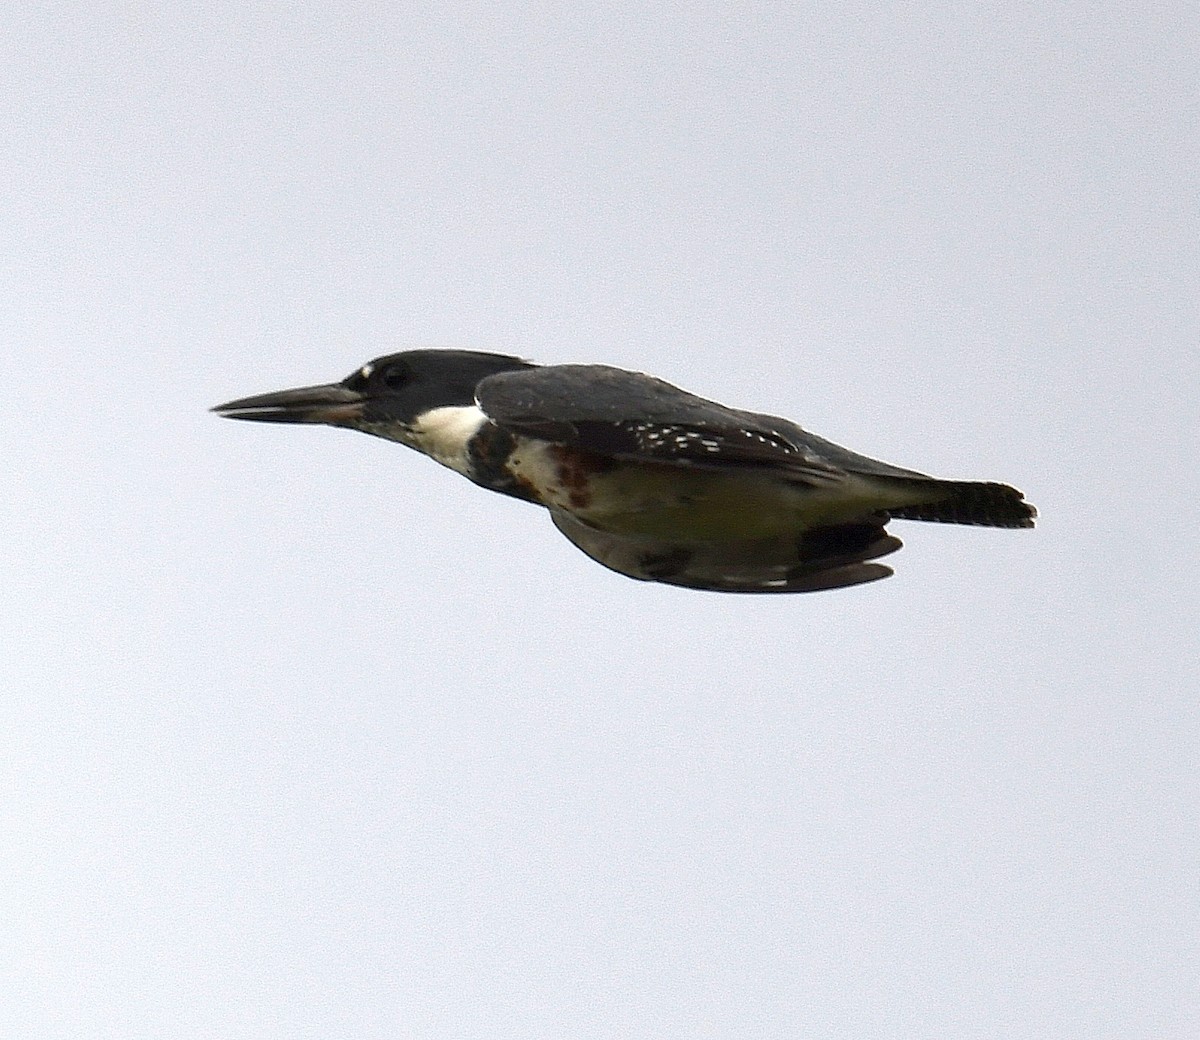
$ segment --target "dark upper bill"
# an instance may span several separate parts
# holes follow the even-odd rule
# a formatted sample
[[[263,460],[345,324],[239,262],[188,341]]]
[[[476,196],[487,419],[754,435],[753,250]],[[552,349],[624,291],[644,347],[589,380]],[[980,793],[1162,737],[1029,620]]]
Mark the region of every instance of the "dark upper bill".
[[[360,417],[365,398],[362,393],[349,389],[341,384],[326,384],[284,390],[235,400],[213,407],[212,411],[224,417],[262,422],[345,424],[354,422]]]

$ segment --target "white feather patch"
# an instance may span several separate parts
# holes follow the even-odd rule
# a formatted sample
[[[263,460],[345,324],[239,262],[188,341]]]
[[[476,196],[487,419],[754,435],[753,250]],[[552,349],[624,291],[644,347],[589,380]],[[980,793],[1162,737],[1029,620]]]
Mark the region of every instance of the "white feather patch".
[[[466,476],[469,469],[467,445],[472,436],[488,421],[486,415],[475,405],[465,406],[450,406],[433,409],[421,415],[412,427],[412,445],[427,454],[438,462]]]

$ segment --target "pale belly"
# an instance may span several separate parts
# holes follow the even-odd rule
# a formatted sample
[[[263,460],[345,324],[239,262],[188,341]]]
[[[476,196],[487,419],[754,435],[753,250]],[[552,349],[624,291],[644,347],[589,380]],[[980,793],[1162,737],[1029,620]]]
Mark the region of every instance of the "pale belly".
[[[592,527],[615,533],[681,541],[757,540],[799,533],[811,528],[855,519],[892,504],[881,500],[879,490],[853,474],[835,484],[816,488],[757,471],[726,472],[661,465],[620,465],[603,474],[576,472],[552,446],[532,445],[510,459],[509,468],[535,491],[538,501],[551,508],[565,510]]]

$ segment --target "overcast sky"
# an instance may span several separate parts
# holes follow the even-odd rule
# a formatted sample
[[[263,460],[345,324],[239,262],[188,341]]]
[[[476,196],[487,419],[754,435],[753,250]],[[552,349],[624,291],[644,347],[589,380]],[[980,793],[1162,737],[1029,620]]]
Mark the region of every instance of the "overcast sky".
[[[0,1034],[13,1037],[236,1038],[1159,1038],[1200,1036],[1200,740],[1196,533],[1200,366],[1200,21],[1194,4],[97,4],[8,5],[0,26],[4,190],[0,194],[0,368],[4,387],[0,664]],[[400,446],[343,431],[225,422],[205,410],[232,397],[340,378],[377,354],[430,344],[517,353],[543,362],[598,361],[648,371],[728,404],[783,414],[852,449],[942,476],[1010,481],[1042,510],[1036,532],[893,524],[906,543],[887,582],[810,596],[734,597],[634,583],[588,561],[534,507],[488,494]]]

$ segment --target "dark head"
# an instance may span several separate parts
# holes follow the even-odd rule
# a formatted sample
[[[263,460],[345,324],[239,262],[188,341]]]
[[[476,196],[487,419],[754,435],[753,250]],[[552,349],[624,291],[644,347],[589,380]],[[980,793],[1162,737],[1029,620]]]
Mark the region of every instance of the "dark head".
[[[285,390],[231,401],[211,409],[224,417],[266,422],[317,423],[347,427],[402,441],[417,416],[437,407],[473,405],[477,383],[495,373],[536,367],[518,358],[486,353],[451,350],[415,350],[380,357],[366,364],[340,382]]]

